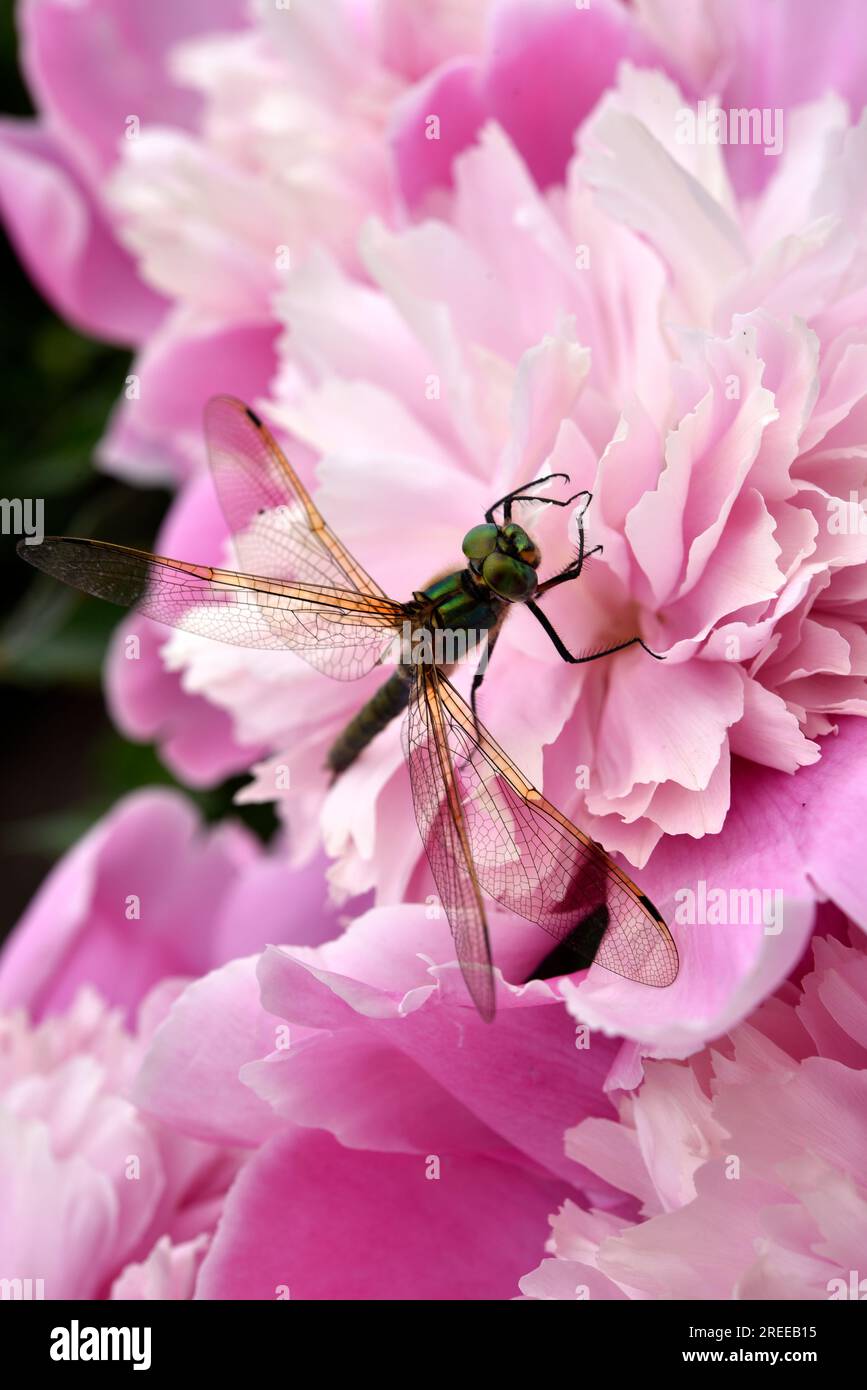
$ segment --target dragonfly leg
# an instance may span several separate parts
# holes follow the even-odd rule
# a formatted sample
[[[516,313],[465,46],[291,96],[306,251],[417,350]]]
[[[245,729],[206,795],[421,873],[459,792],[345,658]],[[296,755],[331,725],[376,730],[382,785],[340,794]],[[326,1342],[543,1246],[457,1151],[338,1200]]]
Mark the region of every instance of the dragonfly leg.
[[[596,553],[600,553],[603,549],[602,545],[598,545],[587,551],[583,550],[583,537],[578,557],[564,571],[541,584],[536,591],[537,598],[558,585],[578,578],[586,560]]]
[[[568,507],[580,497],[585,496],[590,497],[589,493],[582,491],[571,496],[564,500],[560,500],[531,494],[514,496],[507,501],[504,510],[504,521],[508,523],[511,519],[511,510],[513,503],[526,501],[561,507]]]
[[[583,519],[592,497],[590,493],[586,491],[575,496],[585,496],[587,500],[577,517],[578,537],[578,549],[576,558],[559,574],[548,580],[538,587],[537,596],[541,595],[557,585],[577,578],[582,571],[585,560],[594,554],[601,553],[603,549],[602,545],[598,545],[589,550],[585,550],[585,537]]]
[[[504,523],[510,522],[513,503],[526,501],[566,508],[583,496],[587,499],[579,518],[579,525],[593,495],[586,490],[582,490],[563,501],[533,494],[524,494],[523,488],[538,485],[556,478],[562,478],[569,482],[568,474],[552,474],[521,486],[492,505],[485,514],[486,521],[492,524],[494,511],[501,505],[504,509]]]
[[[492,628],[486,633],[484,650],[478,666],[474,675],[471,688],[470,699],[471,709],[477,736],[481,741],[481,733],[477,710],[477,694],[483,682],[491,656],[494,650],[500,628]]]
[[[561,478],[568,482],[570,476],[563,473],[557,473],[523,484],[494,503],[485,513],[486,523],[493,524],[493,512],[502,505],[507,509],[505,513],[506,522],[511,519],[511,503],[517,500],[525,500],[518,497],[525,487],[531,487],[541,483],[551,481],[555,478]]]
[[[649,655],[658,660],[664,660],[664,656],[653,652],[638,635],[603,650],[583,655],[576,655],[570,652],[546,616],[533,601],[529,601],[525,605],[533,614],[548,634],[560,656],[569,663],[582,664],[610,655],[638,643]]]

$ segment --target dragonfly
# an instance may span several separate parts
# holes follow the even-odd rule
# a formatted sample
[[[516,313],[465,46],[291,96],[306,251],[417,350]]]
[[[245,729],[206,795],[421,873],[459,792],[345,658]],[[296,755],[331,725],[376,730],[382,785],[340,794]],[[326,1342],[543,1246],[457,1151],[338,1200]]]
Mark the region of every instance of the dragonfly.
[[[485,896],[542,929],[555,942],[531,978],[550,978],[596,963],[619,975],[655,988],[671,985],[679,971],[676,946],[662,915],[600,845],[576,826],[529,782],[478,719],[478,694],[506,614],[517,602],[526,605],[567,663],[589,662],[638,644],[654,656],[637,635],[585,656],[570,652],[536,601],[556,586],[576,580],[593,549],[585,550],[583,519],[590,493],[559,500],[533,490],[566,474],[534,479],[498,500],[462,540],[463,565],[400,602],[389,597],[330,529],[268,427],[253,410],[232,396],[217,396],[205,408],[205,430],[213,479],[242,571],[198,564],[92,539],[48,536],[38,545],[18,545],[24,559],[49,575],[93,596],[132,608],[164,624],[242,647],[293,651],[325,675],[348,682],[371,673],[400,644],[393,672],[336,739],[326,759],[333,777],[342,774],[393,719],[403,714],[403,744],[416,820],[468,993],[484,1021],[495,1018],[496,990]],[[577,552],[565,569],[540,583],[541,550],[513,516],[517,504],[572,506],[579,522]],[[444,639],[471,636],[480,656],[468,703],[451,682],[455,662],[444,661]]]

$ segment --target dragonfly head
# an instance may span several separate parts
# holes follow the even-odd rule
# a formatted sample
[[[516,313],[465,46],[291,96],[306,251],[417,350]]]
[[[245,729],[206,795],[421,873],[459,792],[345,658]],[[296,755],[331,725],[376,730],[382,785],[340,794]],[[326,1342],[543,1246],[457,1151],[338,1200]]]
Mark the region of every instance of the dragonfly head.
[[[537,587],[537,569],[541,561],[541,553],[526,531],[516,523],[510,522],[502,526],[491,523],[479,525],[471,529],[464,538],[462,548],[474,575],[482,580],[498,597],[510,602],[519,602],[530,598]]]

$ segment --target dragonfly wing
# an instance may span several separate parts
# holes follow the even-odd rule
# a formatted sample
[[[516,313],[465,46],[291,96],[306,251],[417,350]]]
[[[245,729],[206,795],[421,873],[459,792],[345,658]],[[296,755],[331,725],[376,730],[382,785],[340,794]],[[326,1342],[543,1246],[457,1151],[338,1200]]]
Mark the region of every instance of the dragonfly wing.
[[[439,701],[437,672],[433,667],[420,664],[404,725],[404,749],[409,769],[416,818],[433,876],[454,938],[459,964],[470,994],[481,1016],[488,1022],[495,1013],[495,994],[489,941],[483,901],[475,871],[463,805],[461,787],[454,766],[448,719]]]
[[[124,606],[133,606],[159,622],[239,646],[277,650],[292,650],[329,675],[339,679],[355,679],[369,672],[383,657],[405,615],[403,606],[390,600],[361,594],[356,590],[281,581],[170,559],[112,544],[85,539],[46,537],[39,546],[19,546],[19,553],[34,566],[87,593]]]
[[[662,987],[672,983],[678,972],[678,952],[666,924],[651,902],[605,852],[532,787],[484,728],[478,731],[470,708],[446,678],[438,676],[438,706],[454,770],[456,799],[460,802],[476,881],[491,897],[514,912],[539,925],[558,942],[567,942],[579,952],[572,969],[595,962],[618,974],[647,985]]]
[[[386,595],[332,533],[268,428],[239,400],[225,395],[210,399],[205,410],[205,427],[211,468],[221,505],[233,537],[241,566],[252,573],[346,589],[382,598]]]

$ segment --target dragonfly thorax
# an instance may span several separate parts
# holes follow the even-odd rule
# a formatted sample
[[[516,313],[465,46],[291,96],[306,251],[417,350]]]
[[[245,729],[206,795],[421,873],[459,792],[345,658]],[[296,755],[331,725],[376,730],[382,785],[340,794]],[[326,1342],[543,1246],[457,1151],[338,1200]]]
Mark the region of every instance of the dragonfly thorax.
[[[486,631],[497,626],[505,603],[468,568],[448,574],[437,580],[415,595],[420,621],[438,629],[450,629],[455,632]]]
[[[516,523],[509,522],[502,526],[491,523],[481,524],[471,529],[464,538],[461,548],[468,559],[472,574],[490,588],[499,598],[509,602],[521,602],[531,597],[537,586],[537,570],[541,560],[539,548],[524,529]]]

